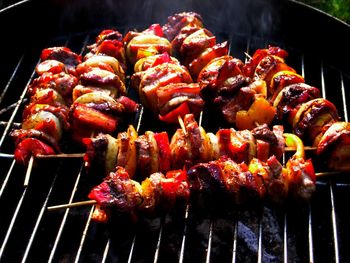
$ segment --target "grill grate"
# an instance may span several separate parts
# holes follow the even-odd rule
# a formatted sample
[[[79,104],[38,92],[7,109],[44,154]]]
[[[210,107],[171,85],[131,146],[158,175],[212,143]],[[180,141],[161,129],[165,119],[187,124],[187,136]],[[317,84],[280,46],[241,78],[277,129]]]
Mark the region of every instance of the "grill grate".
[[[85,200],[94,182],[101,180],[85,173],[84,165],[81,159],[35,160],[28,187],[23,188],[23,182],[26,169],[16,164],[13,159],[13,146],[8,134],[13,127],[20,125],[20,118],[27,88],[35,74],[33,70],[37,62],[27,63],[33,59],[32,54],[26,53],[19,59],[2,90],[0,97],[0,107],[5,108],[11,105],[16,105],[0,115],[1,126],[0,153],[1,172],[0,205],[2,209],[0,236],[1,245],[0,254],[0,261],[7,262],[143,262],[297,262],[343,262],[350,261],[350,255],[347,246],[350,242],[349,233],[350,212],[344,199],[350,192],[349,180],[345,176],[335,179],[323,179],[317,182],[317,192],[310,204],[295,204],[282,208],[263,207],[260,211],[236,211],[219,217],[195,211],[191,205],[157,218],[143,218],[135,226],[120,218],[108,226],[95,224],[91,219],[93,207],[69,208],[61,211],[47,212],[46,206]],[[349,87],[349,77],[335,68],[325,64],[315,57],[292,48],[286,48],[290,53],[288,63],[305,77],[306,82],[321,88],[323,96],[336,103],[343,120],[348,121],[347,91]],[[248,38],[244,36],[228,36],[231,44],[230,52],[239,59],[244,59],[244,52],[251,53],[271,42],[257,38]],[[46,46],[67,45],[75,51],[82,53],[95,34],[92,32],[88,34],[79,34],[56,40]],[[148,129],[167,130],[173,135],[172,127],[150,123],[151,114],[142,108],[133,122],[138,131],[142,132]],[[222,125],[204,111],[199,122],[208,131],[215,131]],[[17,94],[21,76],[28,76],[23,93]],[[78,149],[67,144],[66,150],[74,152]]]

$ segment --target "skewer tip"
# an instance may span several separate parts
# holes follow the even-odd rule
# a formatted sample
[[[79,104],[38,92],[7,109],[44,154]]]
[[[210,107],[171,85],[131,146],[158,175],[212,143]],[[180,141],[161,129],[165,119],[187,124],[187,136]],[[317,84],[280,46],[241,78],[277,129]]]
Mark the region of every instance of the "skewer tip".
[[[185,135],[186,137],[187,135],[187,131],[185,125],[181,116],[179,114],[178,116],[178,121],[182,130]]]
[[[33,154],[30,158],[27,168],[26,174],[25,177],[23,186],[26,187],[28,186],[30,178],[33,165],[34,161],[34,157],[35,158]]]

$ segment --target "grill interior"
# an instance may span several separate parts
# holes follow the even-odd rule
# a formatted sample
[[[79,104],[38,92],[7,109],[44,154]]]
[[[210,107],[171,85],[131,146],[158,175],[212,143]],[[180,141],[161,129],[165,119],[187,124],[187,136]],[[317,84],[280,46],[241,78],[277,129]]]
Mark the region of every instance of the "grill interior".
[[[317,191],[309,204],[292,203],[282,207],[265,206],[252,208],[227,210],[221,213],[195,210],[193,206],[181,207],[167,214],[152,218],[141,218],[136,225],[121,216],[108,225],[98,224],[91,221],[93,207],[87,206],[47,212],[48,206],[86,200],[90,189],[103,178],[86,172],[82,158],[35,159],[28,187],[22,187],[27,170],[13,161],[13,143],[8,134],[11,129],[20,125],[27,86],[35,76],[34,69],[39,60],[40,51],[45,47],[65,45],[78,53],[84,53],[87,45],[93,42],[100,29],[110,24],[91,26],[91,20],[83,17],[80,26],[72,26],[72,14],[62,13],[56,10],[52,19],[39,31],[38,23],[50,17],[49,12],[25,26],[20,36],[13,32],[16,28],[4,29],[11,37],[9,43],[2,43],[2,48],[8,48],[12,51],[2,55],[5,63],[1,63],[0,88],[0,205],[1,209],[0,226],[0,262],[191,262],[350,262],[350,252],[347,248],[350,243],[350,211],[346,201],[350,191],[350,182],[346,174],[318,179]],[[290,53],[286,62],[304,76],[307,83],[320,88],[323,96],[336,104],[342,120],[348,121],[349,101],[349,71],[344,65],[348,54],[338,54],[346,51],[340,42],[337,49],[332,49],[335,45],[332,40],[319,41],[318,27],[310,36],[298,39],[288,30],[302,22],[294,21],[268,33],[261,31],[265,26],[247,28],[228,19],[229,15],[238,13],[231,7],[227,10],[220,9],[226,2],[218,1],[216,6],[211,2],[203,1],[167,6],[163,2],[153,1],[142,2],[142,8],[136,10],[137,0],[124,4],[115,4],[115,8],[126,8],[131,15],[125,18],[122,10],[112,25],[123,33],[135,28],[142,29],[152,23],[164,23],[167,16],[187,6],[203,15],[205,24],[217,37],[219,42],[230,40],[230,54],[244,60],[244,52],[251,54],[258,48],[271,44],[279,45]],[[312,15],[303,32],[321,21],[328,27],[324,30],[339,34],[345,26],[331,18],[293,2],[289,2],[272,7],[271,2],[256,1],[252,13],[260,9],[263,3],[275,11],[266,13],[280,18],[288,10]],[[141,109],[133,120],[128,120],[118,129],[123,132],[127,124],[134,124],[140,134],[147,130],[160,131],[167,130],[171,136],[176,128],[159,123],[147,110]],[[206,110],[201,114],[200,123],[207,131],[216,131],[225,124]],[[78,153],[84,151],[66,139],[63,151],[69,153]],[[20,40],[27,37],[26,28],[30,26],[32,37],[25,45]],[[37,4],[25,3],[25,8],[30,7],[33,15],[38,13]],[[1,19],[11,21],[11,10],[1,14]],[[224,13],[225,23],[217,15],[219,11]],[[81,7],[78,14],[82,17],[87,10]],[[134,91],[129,90],[129,95],[135,99]],[[15,10],[23,13],[22,5]],[[319,165],[317,172],[323,171]],[[268,15],[263,21],[271,19]]]

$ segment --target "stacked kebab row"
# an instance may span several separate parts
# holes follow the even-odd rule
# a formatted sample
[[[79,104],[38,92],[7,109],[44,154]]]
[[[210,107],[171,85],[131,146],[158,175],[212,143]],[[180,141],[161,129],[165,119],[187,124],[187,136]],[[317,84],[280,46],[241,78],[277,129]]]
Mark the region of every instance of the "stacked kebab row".
[[[312,110],[314,106],[304,106],[309,99],[320,96],[315,88],[307,88],[302,77],[284,63],[286,52],[276,47],[257,51],[247,65],[228,55],[227,42],[217,45],[214,35],[204,28],[200,16],[194,13],[181,13],[169,18],[169,23],[162,28],[158,25],[154,25],[142,32],[129,32],[124,38],[115,30],[105,30],[97,38],[95,44],[89,47],[90,51],[84,58],[84,62],[79,61],[70,70],[76,78],[69,91],[73,102],[68,111],[74,139],[86,143],[88,150],[85,157],[88,162],[101,162],[108,175],[102,184],[94,188],[89,196],[99,204],[96,214],[106,217],[105,208],[114,207],[121,211],[134,212],[140,210],[153,210],[160,206],[172,207],[176,199],[188,200],[190,193],[213,193],[213,198],[221,193],[240,205],[245,200],[247,192],[262,199],[267,196],[272,200],[282,200],[291,195],[308,199],[315,188],[315,176],[311,161],[305,159],[302,141],[296,135],[286,134],[286,143],[282,138],[282,126],[275,126],[272,132],[267,126],[258,126],[264,123],[270,124],[274,118],[283,121],[303,117],[298,108],[315,113],[317,125],[313,129],[304,119],[302,127],[306,130],[311,127],[319,140],[317,145],[326,149],[333,142],[335,157],[332,168],[344,168],[344,158],[349,158],[348,150],[349,126],[336,122],[338,118],[335,107],[328,101],[319,103],[321,110]],[[135,111],[137,106],[133,101],[121,95],[125,94],[125,71],[127,62],[133,66],[135,72],[131,79],[132,86],[137,89],[142,103],[166,122],[177,122],[179,116],[184,118],[184,128],[177,130],[170,142],[167,134],[148,131],[139,137],[131,125],[127,132],[118,134],[117,138],[101,134],[96,139],[88,139],[95,132],[113,133],[118,123],[116,116]],[[219,106],[226,120],[242,130],[222,129],[215,134],[207,133],[196,123],[193,115],[185,115],[192,112],[196,117],[203,107],[203,99],[209,104]],[[284,143],[297,148],[297,152],[283,168],[278,159],[282,155]],[[140,184],[130,179],[136,172],[148,177]],[[330,137],[338,126],[345,127],[335,139]],[[284,89],[297,84],[296,90],[303,92],[301,97],[293,89],[288,93]],[[25,153],[53,154],[49,151],[36,152],[27,148]],[[323,124],[336,123],[320,135],[320,127],[330,127]],[[24,160],[21,155],[22,148],[17,144],[18,160]],[[175,59],[171,54],[178,54],[179,60]],[[340,146],[337,141],[346,142]],[[285,113],[286,106],[290,112]]]
[[[88,47],[89,51],[84,57],[84,61],[77,66],[76,70],[79,77],[79,84],[74,89],[72,95],[74,101],[70,111],[73,137],[76,141],[81,142],[83,138],[92,136],[100,132],[108,133],[112,133],[116,131],[119,123],[131,113],[136,112],[138,105],[132,100],[126,97],[126,84],[125,86],[126,77],[125,73],[126,67],[125,49],[122,40],[122,36],[118,31],[112,30],[103,30],[97,37],[95,43]]]
[[[267,161],[268,157],[275,156],[279,161],[284,153],[285,140],[283,136],[283,126],[278,125],[274,126],[272,130],[266,125],[261,125],[251,130],[245,130],[237,131],[233,129],[220,129],[214,134],[210,132],[207,133],[204,128],[198,125],[193,114],[186,114],[183,120],[183,127],[178,129],[170,139],[167,132],[160,132],[146,131],[143,135],[139,135],[131,124],[127,131],[119,133],[117,137],[102,133],[93,138],[84,138],[87,150],[84,158],[89,167],[93,170],[104,171],[106,176],[116,168],[116,166],[121,166],[126,169],[130,177],[134,177],[137,174],[143,178],[155,172],[161,172],[165,173],[172,169],[181,169],[186,166],[191,166],[198,163],[211,161],[218,159],[222,156],[226,156],[237,162],[244,162],[249,163],[253,158],[257,158],[262,161]]]
[[[41,61],[36,67],[37,78],[32,81],[28,88],[28,96],[30,96],[30,103],[26,106],[22,116],[23,121],[21,129],[13,130],[11,134],[15,141],[16,146],[15,153],[16,162],[27,164],[31,156],[55,154],[61,152],[59,144],[64,133],[71,133],[74,140],[81,143],[82,138],[91,136],[95,133],[103,132],[110,133],[116,130],[120,119],[126,115],[137,111],[137,103],[124,96],[126,91],[125,84],[125,53],[119,32],[112,30],[104,30],[97,38],[95,44],[89,47],[90,51],[83,59],[66,47],[56,47],[44,49],[41,54]]]
[[[197,13],[185,12],[169,17],[167,24],[163,26],[164,33],[172,44],[173,52],[179,55],[180,61],[189,67],[192,77],[199,83],[201,96],[205,101],[208,107],[213,106],[220,111],[225,120],[240,130],[251,129],[260,124],[283,123],[286,129],[291,131],[300,137],[304,142],[317,148],[317,154],[322,156],[330,169],[341,170],[350,170],[350,124],[346,122],[340,122],[337,110],[334,104],[328,100],[320,97],[319,89],[306,84],[304,78],[295,72],[296,71],[284,62],[289,53],[278,47],[272,47],[257,50],[247,63],[227,55],[227,43],[216,44],[215,39],[211,32],[204,28],[201,17]]]
[[[175,202],[176,198],[185,199],[191,194],[198,195],[209,193],[210,199],[223,195],[238,204],[245,200],[247,192],[263,199],[266,195],[273,201],[280,201],[291,195],[308,199],[315,189],[315,176],[311,161],[304,158],[303,143],[297,136],[285,133],[287,145],[294,146],[298,145],[297,152],[287,163],[286,168],[282,167],[275,155],[270,157],[267,153],[272,145],[256,138],[255,130],[260,131],[263,138],[269,137],[266,129],[258,127],[252,132],[243,129],[252,128],[262,123],[270,124],[274,119],[286,122],[296,116],[299,120],[301,113],[297,114],[300,108],[313,112],[311,122],[315,127],[310,126],[304,119],[304,129],[309,129],[314,136],[323,139],[323,144],[313,141],[313,145],[318,146],[334,142],[338,139],[349,144],[347,140],[349,128],[346,124],[341,135],[332,141],[327,133],[320,135],[320,127],[337,122],[338,116],[333,104],[323,98],[309,104],[314,106],[305,106],[305,102],[319,97],[319,90],[304,84],[304,79],[283,62],[288,54],[277,46],[262,50],[258,50],[247,64],[227,55],[227,43],[216,44],[213,35],[203,27],[200,17],[194,13],[181,13],[169,18],[169,23],[163,27],[164,33],[171,42],[172,52],[179,55],[180,61],[190,68],[191,75],[199,82],[201,95],[207,102],[220,108],[226,120],[240,128],[238,132],[232,129],[220,130],[217,135],[207,134],[202,128],[195,125],[185,117],[185,129],[179,129],[172,138],[170,145],[171,161],[161,168],[159,164],[164,162],[164,156],[169,156],[169,149],[155,139],[154,133],[148,132],[135,140],[135,164],[139,164],[141,168],[139,173],[146,175],[157,169],[163,171],[168,166],[179,169],[185,166],[185,170],[175,170],[166,175],[156,172],[139,184],[120,165],[104,179],[103,183],[93,189],[89,197],[97,201],[98,207],[95,214],[97,219],[106,219],[107,215],[104,209],[112,207],[135,214],[138,210],[153,210],[158,206],[164,207]],[[144,52],[135,52],[144,55],[135,66],[135,71],[144,71],[143,65],[148,69],[153,67],[153,62],[164,63],[164,55],[158,55],[158,60],[151,55],[151,60]],[[343,146],[337,143],[333,152],[339,155],[329,163],[331,168],[348,169],[343,157],[348,158],[349,153],[338,148]],[[157,102],[159,112],[158,82],[167,81],[167,75],[160,74],[160,79],[148,78],[146,84],[151,85],[155,82],[153,94],[146,99],[153,98],[153,105]],[[88,149],[87,160],[92,160],[91,154],[95,154],[94,141],[87,141]],[[142,97],[144,86],[140,85],[140,73],[136,73],[136,85]],[[104,162],[113,159],[106,151]],[[110,141],[102,135],[97,139],[105,142]],[[178,63],[168,56],[166,63]],[[161,70],[154,70],[152,77],[157,75]],[[318,107],[323,109],[312,111],[308,108]],[[148,49],[146,37],[142,45]],[[291,91],[286,93],[285,86]],[[179,116],[184,112],[177,111]],[[342,154],[340,161],[337,157]]]
[[[124,42],[126,47],[126,52],[129,63],[134,67],[134,73],[131,78],[131,85],[138,93],[142,104],[156,115],[158,115],[160,120],[169,123],[178,123],[178,117],[182,117],[186,114],[191,113],[198,116],[204,106],[204,102],[199,93],[200,91],[198,83],[193,83],[193,80],[187,68],[182,65],[176,58],[171,56],[172,52],[172,45],[164,36],[163,31],[159,24],[154,24],[147,29],[141,32],[130,31],[124,38]]]
[[[70,126],[69,121],[69,111],[72,101],[71,93],[73,89],[78,83],[77,73],[75,68],[81,61],[81,57],[65,47],[45,48],[41,54],[41,62],[36,67],[36,72],[39,76],[33,80],[28,88],[28,95],[30,98],[30,102],[25,108],[22,116],[23,120],[21,129],[12,130],[11,135],[15,141],[16,147],[14,155],[17,162],[27,164],[32,155],[42,154],[46,155],[53,154],[60,152],[60,144],[64,131],[68,130]]]
[[[189,201],[190,196],[198,197],[203,202],[217,203],[220,198],[224,198],[232,204],[241,205],[253,200],[266,200],[281,203],[291,196],[298,199],[309,199],[314,191],[316,178],[311,161],[305,159],[304,147],[302,141],[296,136],[292,134],[283,134],[283,126],[274,126],[272,131],[266,125],[262,125],[252,130],[235,131],[234,129],[220,129],[216,134],[206,133],[204,129],[198,125],[191,113],[184,117],[184,127],[176,131],[170,141],[166,132],[155,133],[147,130],[144,135],[138,136],[134,128],[130,126],[127,132],[120,133],[117,138],[105,134],[101,134],[95,138],[86,139],[87,149],[85,159],[90,165],[94,165],[100,171],[104,169],[108,176],[90,192],[89,197],[97,202],[97,207],[93,215],[93,219],[99,221],[106,221],[111,211],[125,212],[136,218],[138,213],[152,214],[156,211],[172,209],[178,202]],[[285,169],[279,161],[283,153],[285,145],[295,147],[296,152],[288,161]],[[141,184],[134,179],[135,175],[141,176]]]

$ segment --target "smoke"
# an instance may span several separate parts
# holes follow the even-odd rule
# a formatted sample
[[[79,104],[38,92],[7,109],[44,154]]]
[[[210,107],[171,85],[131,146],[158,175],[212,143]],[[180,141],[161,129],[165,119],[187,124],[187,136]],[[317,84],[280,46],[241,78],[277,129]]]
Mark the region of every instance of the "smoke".
[[[203,16],[205,26],[213,30],[214,35],[216,31],[227,32],[237,32],[248,35],[269,36],[278,30],[279,18],[279,13],[276,7],[277,0],[181,0],[173,1],[151,0],[76,0],[72,1],[64,0],[53,0],[62,8],[61,25],[64,28],[69,30],[76,29],[87,30],[85,29],[100,28],[114,26],[143,29],[153,23],[158,23],[162,24],[166,23],[167,17],[177,12],[190,11],[197,12]]]

